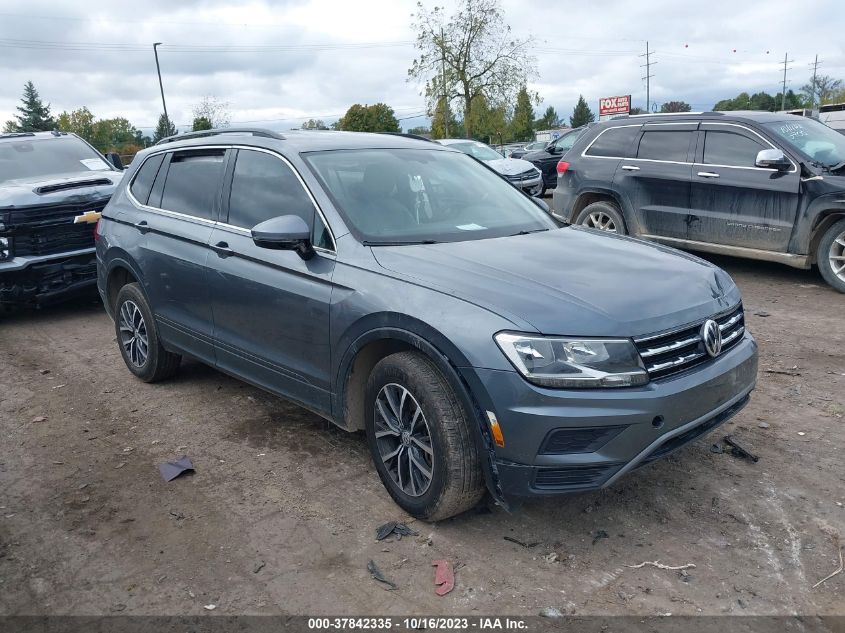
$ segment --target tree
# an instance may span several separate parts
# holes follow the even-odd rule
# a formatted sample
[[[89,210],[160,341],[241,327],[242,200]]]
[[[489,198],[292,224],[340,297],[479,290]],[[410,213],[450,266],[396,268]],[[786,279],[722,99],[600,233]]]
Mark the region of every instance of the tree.
[[[473,99],[469,117],[464,118],[464,125],[473,130],[471,137],[492,144],[503,142],[508,131],[508,125],[505,108],[501,105],[491,105],[482,93]]]
[[[14,116],[16,120],[7,121],[4,128],[5,132],[26,132],[49,131],[55,129],[56,123],[50,112],[50,103],[45,105],[41,99],[32,81],[26,81],[21,101],[23,105],[17,106],[19,114]]]
[[[383,103],[377,103],[372,105],[354,104],[349,108],[344,116],[339,119],[337,129],[351,131],[374,132],[402,132],[392,108]]]
[[[213,129],[213,125],[207,117],[203,116],[196,116],[193,121],[192,127],[192,131],[200,131]]]
[[[205,118],[210,122],[213,128],[219,128],[228,127],[231,119],[228,102],[224,102],[212,95],[206,95],[193,109],[193,115],[195,119],[200,118]]]
[[[302,129],[309,130],[325,130],[329,129],[325,124],[323,120],[310,119],[302,124]]]
[[[416,126],[418,127],[413,127],[408,130],[408,133],[420,136],[425,136],[427,137],[431,135],[431,130],[429,127],[421,126]]]
[[[103,153],[115,151],[124,155],[138,151],[143,145],[136,142],[138,132],[128,120],[122,117],[116,117],[109,119],[101,119],[94,124],[94,135],[91,141],[94,146]]]
[[[71,132],[76,134],[87,141],[93,143],[95,134],[95,117],[87,107],[83,107],[69,113],[65,111],[60,114],[57,119],[56,124],[57,129],[67,132]]]
[[[831,104],[836,104],[845,102],[845,88],[840,88],[840,89],[833,91],[828,97],[826,101],[822,102],[822,105]]]
[[[533,139],[533,130],[534,114],[531,97],[527,89],[524,85],[517,94],[516,102],[511,121],[511,139],[518,141],[526,141]]]
[[[574,129],[595,121],[595,115],[590,109],[585,100],[583,95],[579,95],[579,99],[570,118],[570,126]]]
[[[457,119],[447,99],[443,97],[437,100],[435,108],[433,112],[429,111],[429,115],[432,119],[431,132],[431,137],[435,139],[460,137],[464,135],[463,125]]]
[[[643,108],[639,107],[632,107],[630,110],[629,114],[631,115],[648,114],[647,110]]]
[[[162,113],[158,121],[153,137],[153,143],[156,143],[166,137],[175,135],[177,132],[177,128],[169,119],[166,115]]]
[[[535,129],[540,130],[546,130],[560,127],[561,121],[554,107],[550,105],[545,109],[543,116],[534,123]]]
[[[412,15],[412,27],[416,33],[416,47],[419,53],[408,71],[409,80],[424,82],[429,111],[434,111],[440,98],[445,97],[449,102],[458,101],[462,107],[466,137],[474,136],[470,114],[473,100],[483,95],[491,107],[505,106],[513,102],[515,94],[531,79],[537,75],[537,59],[529,54],[530,39],[513,37],[511,29],[505,22],[499,0],[459,0],[457,11],[448,18],[442,8],[436,6],[429,10],[418,1],[416,13]]]
[[[663,103],[660,108],[660,113],[672,113],[689,112],[692,110],[691,106],[687,103],[683,101],[668,101],[670,102]]]
[[[721,100],[714,105],[713,110],[718,111],[741,110],[759,110],[775,112],[781,110],[782,102],[782,96],[780,92],[773,96],[764,91],[750,95],[746,92],[742,92],[735,98]],[[805,107],[804,101],[797,95],[792,90],[788,90],[786,94],[785,105],[784,109],[788,110],[799,109]]]
[[[816,104],[820,104],[827,103],[831,95],[842,87],[842,79],[836,80],[827,75],[818,75],[814,77],[811,77],[810,81],[801,88],[801,92],[806,96],[808,105],[812,107]]]

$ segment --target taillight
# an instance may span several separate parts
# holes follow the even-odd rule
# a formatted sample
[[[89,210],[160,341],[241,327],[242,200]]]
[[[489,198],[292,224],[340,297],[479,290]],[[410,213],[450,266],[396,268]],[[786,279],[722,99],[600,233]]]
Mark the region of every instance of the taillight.
[[[567,171],[569,167],[569,163],[565,161],[562,160],[558,162],[556,169],[558,174],[561,174]]]
[[[102,218],[98,218],[94,228],[94,239],[95,243],[99,241],[101,234],[100,230],[101,226]]]

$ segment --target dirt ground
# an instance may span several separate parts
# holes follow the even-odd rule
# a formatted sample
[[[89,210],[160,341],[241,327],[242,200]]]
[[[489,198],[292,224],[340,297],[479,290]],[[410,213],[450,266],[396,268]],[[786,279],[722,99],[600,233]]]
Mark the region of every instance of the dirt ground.
[[[0,325],[0,614],[204,614],[209,604],[220,614],[535,614],[549,606],[569,614],[845,614],[845,573],[813,589],[813,585],[838,567],[837,536],[845,546],[845,309],[845,297],[826,287],[817,273],[756,262],[713,258],[732,274],[744,293],[748,324],[761,348],[760,379],[750,405],[725,428],[601,492],[527,503],[509,513],[494,505],[436,525],[411,523],[421,536],[376,543],[375,528],[386,521],[406,519],[379,483],[362,437],[335,429],[314,415],[194,362],[185,362],[177,378],[158,385],[141,384],[125,369],[114,340],[112,323],[95,300],[3,316]],[[457,568],[455,591],[444,597],[434,595],[432,559],[450,559]],[[709,449],[729,431],[760,455],[758,464]],[[164,483],[156,465],[186,454],[193,459],[197,473]],[[393,592],[371,579],[366,569],[371,558],[399,588]],[[684,572],[632,565],[655,560],[671,566],[695,564]],[[503,539],[508,536],[536,546],[525,547]]]

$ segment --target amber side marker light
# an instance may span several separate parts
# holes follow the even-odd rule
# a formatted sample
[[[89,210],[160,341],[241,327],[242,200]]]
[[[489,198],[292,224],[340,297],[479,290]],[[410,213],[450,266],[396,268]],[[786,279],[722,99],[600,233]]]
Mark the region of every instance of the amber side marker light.
[[[505,443],[501,428],[496,416],[492,411],[486,411],[487,415],[491,429],[491,430],[496,446],[500,447],[504,447]]]

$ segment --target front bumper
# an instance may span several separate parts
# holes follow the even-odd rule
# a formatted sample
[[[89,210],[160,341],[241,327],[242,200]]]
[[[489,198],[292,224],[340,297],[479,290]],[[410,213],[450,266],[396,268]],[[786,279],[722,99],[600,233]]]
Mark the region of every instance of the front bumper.
[[[19,257],[0,263],[0,304],[48,304],[91,289],[96,283],[96,258],[94,248],[47,256]]]
[[[533,386],[514,371],[475,369],[465,375],[482,407],[496,415],[504,437],[505,447],[497,447],[494,465],[500,488],[505,497],[551,495],[597,489],[610,485],[632,469],[663,457],[723,424],[745,406],[756,383],[757,367],[757,344],[747,332],[742,341],[716,359],[681,374],[653,381],[641,388],[596,390],[555,390]]]

